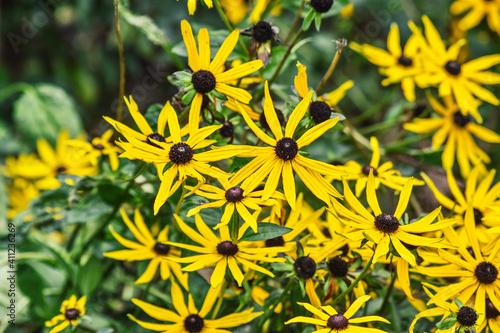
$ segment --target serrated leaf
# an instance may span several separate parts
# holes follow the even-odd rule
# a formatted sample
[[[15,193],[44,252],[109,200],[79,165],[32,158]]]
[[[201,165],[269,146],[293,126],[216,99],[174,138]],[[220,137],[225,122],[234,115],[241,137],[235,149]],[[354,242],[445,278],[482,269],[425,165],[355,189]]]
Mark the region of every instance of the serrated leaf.
[[[271,223],[260,223],[258,226],[258,232],[256,233],[250,228],[246,230],[242,237],[239,241],[261,241],[270,239],[278,237],[288,233],[293,230],[292,229],[275,224]]]

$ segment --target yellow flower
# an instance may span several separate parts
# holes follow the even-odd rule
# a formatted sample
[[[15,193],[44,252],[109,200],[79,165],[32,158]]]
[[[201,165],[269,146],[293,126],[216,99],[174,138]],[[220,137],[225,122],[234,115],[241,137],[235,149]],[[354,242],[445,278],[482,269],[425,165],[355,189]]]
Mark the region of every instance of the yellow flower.
[[[196,232],[186,224],[176,215],[174,216],[183,233],[202,246],[196,246],[185,244],[170,242],[165,243],[199,253],[200,255],[178,258],[169,258],[169,260],[181,263],[191,263],[182,270],[190,272],[215,265],[215,268],[210,279],[210,283],[214,288],[220,285],[224,279],[226,272],[227,267],[240,287],[244,279],[244,275],[238,265],[239,263],[249,268],[267,275],[274,277],[274,274],[254,263],[255,261],[270,262],[284,262],[283,258],[271,258],[265,255],[270,254],[275,255],[288,249],[283,247],[263,248],[256,248],[252,242],[240,241],[242,234],[240,231],[236,241],[231,240],[228,227],[224,226],[219,228],[220,236],[216,236],[201,218],[199,214],[195,214],[195,220],[197,228],[200,233]]]
[[[316,316],[314,317],[309,317],[299,316],[285,322],[285,324],[298,323],[304,323],[316,325],[318,329],[310,333],[325,333],[334,332],[355,333],[361,332],[368,333],[384,333],[381,329],[360,327],[352,324],[368,323],[374,321],[379,321],[390,324],[390,322],[383,317],[375,316],[371,316],[351,318],[370,298],[370,296],[363,296],[357,299],[352,304],[343,314],[339,314],[332,306],[321,306],[319,308],[307,303],[297,303]]]
[[[350,80],[344,83],[338,88],[329,93],[319,97],[316,101],[311,100],[309,107],[309,113],[314,122],[318,124],[329,119],[331,115],[331,108],[335,106],[345,95],[347,91],[354,85],[354,81]],[[294,79],[294,86],[297,92],[302,99],[306,98],[309,92],[309,89],[307,79],[306,67],[299,62],[297,62],[298,74]]]
[[[192,30],[190,25],[185,19],[181,23],[181,32],[187,49],[189,66],[195,72],[192,76],[191,82],[185,89],[187,94],[193,94],[189,116],[189,130],[192,134],[199,126],[200,113],[204,94],[210,94],[214,90],[219,93],[235,99],[242,103],[246,104],[250,101],[252,97],[250,93],[243,89],[230,86],[228,83],[241,78],[260,69],[263,65],[262,60],[257,60],[242,64],[225,71],[224,65],[228,57],[234,48],[239,38],[239,30],[235,29],[226,39],[213,59],[211,61],[210,40],[207,28],[200,29],[198,36],[198,52]]]
[[[267,200],[275,191],[282,175],[284,193],[287,200],[292,209],[295,209],[296,194],[293,170],[297,173],[299,177],[315,196],[329,204],[331,196],[342,197],[336,189],[321,176],[325,174],[343,174],[344,172],[329,164],[304,157],[298,151],[315,140],[338,122],[338,118],[330,119],[309,129],[297,141],[292,137],[299,123],[308,109],[313,91],[311,90],[307,96],[299,103],[290,116],[284,134],[283,133],[271,99],[267,82],[266,81],[265,90],[264,112],[267,122],[275,138],[274,139],[267,135],[253,122],[245,111],[240,110],[246,122],[255,135],[271,147],[254,147],[254,152],[239,155],[247,157],[256,156],[253,160],[238,171],[232,180],[236,184],[243,181],[242,187],[248,192],[255,188],[267,177],[262,199]]]
[[[150,137],[151,143],[139,141],[125,131],[121,132],[129,142],[117,142],[119,146],[126,151],[120,157],[136,158],[159,166],[161,183],[154,205],[155,214],[166,201],[189,176],[194,178],[203,183],[205,179],[202,174],[211,176],[215,178],[229,178],[229,174],[207,163],[217,161],[251,150],[247,147],[241,147],[229,145],[205,152],[194,153],[194,150],[204,148],[216,141],[204,139],[223,126],[210,126],[191,132],[189,138],[185,141],[181,140],[182,135],[177,116],[171,105],[168,101],[164,108],[168,125],[173,143],[162,142]],[[168,163],[170,167],[163,171]],[[179,179],[174,183],[175,178]]]
[[[478,166],[471,171],[465,185],[465,196],[461,191],[455,178],[450,170],[447,171],[447,175],[448,185],[455,200],[451,199],[439,191],[432,180],[426,174],[422,173],[422,176],[427,184],[434,194],[437,201],[463,222],[469,202],[472,206],[473,210],[474,221],[477,237],[481,244],[487,244],[498,238],[488,230],[500,227],[500,201],[499,197],[500,191],[500,183],[491,186],[495,177],[496,171],[492,170],[483,178],[481,173],[482,167]],[[467,239],[467,231],[464,226],[464,223],[460,223],[458,230],[461,239]]]
[[[409,24],[413,32],[421,41],[422,62],[427,72],[416,77],[417,82],[420,87],[433,86],[438,86],[439,94],[442,97],[453,94],[461,112],[465,115],[470,114],[479,121],[481,119],[477,109],[479,103],[474,96],[493,105],[499,105],[500,101],[492,92],[482,87],[481,84],[496,84],[500,83],[500,74],[484,70],[500,63],[500,54],[484,56],[461,65],[457,60],[461,47],[467,42],[463,39],[458,41],[446,49],[445,45],[438,32],[428,17],[424,15],[422,19],[425,29],[425,40],[418,28],[411,21]]]
[[[54,317],[49,321],[44,322],[46,327],[54,327],[48,333],[56,333],[62,331],[70,325],[77,326],[80,318],[85,315],[85,311],[86,295],[77,300],[76,295],[72,295],[68,300],[63,301],[60,311],[62,313]],[[58,323],[62,321],[62,323]]]
[[[371,160],[368,165],[362,166],[354,161],[350,161],[345,164],[345,166],[337,166],[347,172],[349,176],[343,177],[347,180],[356,180],[355,191],[356,196],[359,197],[366,186],[371,169],[375,180],[375,188],[378,189],[381,183],[390,188],[401,191],[404,185],[407,181],[409,177],[403,177],[398,170],[393,169],[393,163],[390,161],[384,163],[380,166],[380,150],[378,141],[376,137],[370,137],[370,145],[373,152]],[[420,180],[414,178],[413,185],[422,185],[425,183]]]
[[[121,151],[121,149],[109,142],[113,133],[112,129],[104,132],[101,137],[98,136],[93,138],[91,143],[79,140],[73,140],[69,143],[75,147],[79,147],[87,150],[92,165],[98,165],[98,158],[103,155],[108,155],[110,162],[111,168],[114,172],[118,169],[119,163],[118,155]]]
[[[179,264],[168,260],[166,258],[180,256],[180,251],[164,243],[168,241],[168,225],[159,233],[157,239],[154,238],[144,221],[139,209],[135,209],[134,224],[128,217],[122,208],[120,212],[124,222],[132,233],[139,243],[131,241],[123,237],[114,230],[113,226],[109,226],[110,231],[117,241],[128,249],[109,252],[102,254],[106,257],[118,260],[127,261],[139,261],[150,260],[148,266],[143,274],[138,279],[135,283],[138,284],[151,282],[154,277],[159,266],[162,280],[169,279],[172,271],[184,288],[188,290],[188,275],[181,272],[181,268]]]
[[[486,17],[489,28],[493,31],[500,35],[500,1],[496,0],[484,0],[480,1],[470,0],[456,0],[451,4],[450,9],[451,13],[455,15],[459,15],[467,11],[469,12],[459,21],[459,28],[464,31],[468,30],[476,26]]]
[[[218,208],[226,205],[221,221],[213,228],[216,229],[229,223],[234,212],[236,210],[245,223],[248,223],[255,233],[257,233],[257,216],[252,215],[248,210],[249,208],[260,213],[261,209],[260,205],[281,207],[279,202],[274,198],[285,199],[282,193],[276,192],[267,200],[261,200],[262,190],[254,191],[244,194],[244,187],[239,187],[231,180],[219,179],[223,189],[211,185],[205,184],[195,191],[196,194],[209,199],[218,200],[213,202],[198,206],[189,210],[187,216],[190,217],[197,213],[202,209],[209,208]]]
[[[137,319],[132,315],[128,315],[129,318],[141,326],[149,330],[173,333],[189,333],[193,332],[202,333],[220,333],[229,332],[224,328],[237,327],[246,324],[261,315],[264,312],[252,312],[253,308],[237,313],[233,313],[217,319],[209,319],[209,314],[220,295],[222,286],[221,284],[218,288],[209,288],[207,295],[200,310],[197,309],[192,295],[189,293],[189,300],[187,306],[184,299],[184,295],[180,287],[174,282],[172,282],[171,293],[171,297],[175,311],[168,310],[140,300],[133,297],[132,302],[140,308],[150,316],[161,321],[167,322],[170,324],[149,323]]]
[[[40,196],[40,191],[36,187],[34,183],[30,181],[20,177],[13,179],[10,183],[6,185],[6,192],[7,190],[9,208],[7,212],[7,218],[12,219],[20,212],[25,210],[28,206],[31,200],[36,198]]]
[[[352,41],[349,45],[352,49],[361,54],[370,62],[380,67],[379,72],[388,77],[382,81],[382,85],[386,86],[395,83],[400,82],[406,99],[411,102],[415,101],[415,80],[414,76],[422,72],[420,61],[418,56],[419,44],[418,39],[414,36],[410,36],[403,50],[401,47],[399,29],[397,23],[392,23],[390,31],[387,40],[387,47],[388,51],[366,44],[360,45]]]
[[[197,5],[197,1],[199,0],[187,0],[187,3],[189,14],[192,15],[195,13]],[[212,8],[213,7],[213,3],[212,0],[203,0],[203,1],[208,8]]]
[[[471,166],[477,165],[481,163],[490,163],[491,159],[475,142],[473,135],[484,141],[492,143],[500,143],[500,135],[491,130],[472,122],[470,115],[464,115],[455,103],[450,95],[444,97],[445,105],[442,105],[429,94],[428,98],[432,108],[442,117],[437,117],[425,119],[421,118],[414,118],[413,123],[407,123],[403,125],[406,130],[417,133],[428,133],[436,131],[432,139],[432,149],[436,150],[440,148],[446,140],[445,147],[442,154],[442,163],[444,169],[450,169],[454,166],[455,154],[462,174],[466,179],[470,172]]]

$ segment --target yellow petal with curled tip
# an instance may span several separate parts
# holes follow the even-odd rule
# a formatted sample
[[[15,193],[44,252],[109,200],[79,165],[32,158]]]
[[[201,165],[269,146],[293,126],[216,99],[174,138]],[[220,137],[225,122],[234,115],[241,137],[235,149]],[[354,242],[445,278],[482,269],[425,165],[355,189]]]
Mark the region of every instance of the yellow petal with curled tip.
[[[306,66],[302,65],[298,60],[296,67],[297,65],[298,73],[296,77],[295,75],[294,82],[294,86],[298,93],[301,98],[303,98],[307,95],[309,88],[308,89],[307,79]]]
[[[265,118],[276,140],[279,140],[283,138],[283,135],[280,122],[279,121],[270,95],[268,83],[266,80],[265,85],[265,89],[264,110]]]

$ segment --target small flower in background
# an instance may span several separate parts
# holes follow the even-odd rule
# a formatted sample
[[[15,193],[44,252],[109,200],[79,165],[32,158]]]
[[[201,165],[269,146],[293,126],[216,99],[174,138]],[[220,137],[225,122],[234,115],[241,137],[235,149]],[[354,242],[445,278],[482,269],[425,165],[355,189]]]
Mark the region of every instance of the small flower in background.
[[[199,0],[187,0],[188,11],[190,15],[193,15],[195,13],[197,6],[197,1]],[[213,7],[213,3],[212,0],[201,0],[208,8],[212,8]],[[180,0],[176,0],[178,1]]]
[[[453,95],[461,112],[465,115],[471,114],[476,119],[480,122],[482,122],[481,118],[477,109],[480,103],[476,98],[494,105],[500,105],[500,100],[490,91],[480,86],[483,84],[491,85],[500,83],[500,74],[485,70],[500,63],[500,54],[495,54],[481,57],[462,64],[457,61],[461,47],[466,44],[466,40],[462,39],[453,44],[447,49],[437,30],[428,17],[425,14],[422,18],[425,29],[425,38],[413,22],[409,21],[409,25],[414,35],[418,37],[421,50],[421,59],[425,72],[415,77],[417,84],[423,88],[430,86],[437,86],[441,97]]]
[[[63,301],[60,310],[61,314],[54,317],[49,321],[44,322],[46,327],[53,327],[48,333],[55,333],[60,332],[66,328],[70,325],[77,326],[80,318],[85,315],[86,295],[77,300],[76,295],[72,295],[68,300]]]
[[[122,152],[120,148],[109,142],[114,132],[111,129],[103,133],[101,137],[94,137],[90,143],[78,140],[74,140],[70,143],[77,147],[80,147],[87,150],[91,161],[92,165],[98,165],[98,158],[106,154],[109,158],[111,168],[114,172],[118,169],[119,163],[118,154]]]
[[[193,297],[190,293],[188,297],[189,299],[187,306],[181,288],[174,282],[172,282],[171,293],[171,298],[176,312],[142,301],[134,297],[131,301],[150,316],[158,320],[170,323],[171,324],[164,324],[145,322],[137,319],[129,313],[128,317],[141,326],[150,330],[177,333],[218,333],[229,332],[224,328],[238,327],[247,323],[260,316],[264,312],[252,312],[253,308],[237,313],[232,313],[217,319],[208,316],[221,293],[222,285],[214,288],[209,288],[204,300],[203,304],[200,310],[196,308]]]
[[[459,20],[458,26],[461,30],[466,31],[476,26],[486,17],[487,22],[490,29],[500,35],[500,2],[497,0],[485,0],[481,1],[469,0],[455,0],[450,7],[450,12],[454,15],[460,15],[463,13],[467,12],[465,16]]]
[[[181,23],[181,28],[183,39],[187,49],[189,66],[194,72],[191,77],[190,82],[186,81],[185,95],[182,100],[183,104],[191,103],[191,108],[189,114],[189,130],[192,134],[199,126],[200,113],[204,94],[213,95],[215,89],[217,97],[227,96],[235,99],[242,103],[247,104],[252,99],[252,95],[243,89],[230,86],[228,83],[232,81],[237,80],[260,69],[263,65],[261,60],[256,60],[245,63],[226,71],[224,65],[228,57],[233,50],[239,38],[239,31],[235,30],[228,36],[213,59],[211,60],[210,40],[207,28],[200,29],[198,36],[198,52],[192,30],[190,25],[185,19]]]
[[[432,107],[441,117],[436,117],[424,119],[415,117],[411,123],[405,123],[403,126],[406,130],[417,133],[428,133],[436,131],[432,139],[432,149],[437,150],[446,142],[442,155],[442,164],[444,169],[452,169],[456,157],[462,174],[464,178],[468,178],[471,167],[483,163],[490,163],[491,159],[476,143],[472,135],[484,141],[491,143],[500,143],[500,135],[489,129],[473,122],[470,115],[464,115],[454,101],[451,95],[443,97],[444,105],[441,104],[428,93],[428,99]]]
[[[332,306],[320,306],[319,308],[307,303],[297,303],[316,316],[314,317],[307,317],[301,316],[293,318],[284,323],[286,325],[296,323],[303,323],[316,325],[317,330],[310,332],[313,333],[324,333],[335,332],[356,333],[360,332],[369,333],[383,333],[384,331],[374,328],[368,328],[357,326],[351,324],[370,323],[368,322],[378,321],[390,324],[390,322],[384,318],[379,316],[370,316],[351,318],[371,297],[369,296],[362,296],[355,300],[347,310],[342,314],[338,313]]]
[[[421,59],[418,55],[419,47],[419,42],[417,36],[410,36],[403,50],[401,47],[399,29],[397,23],[392,23],[390,31],[387,40],[387,47],[388,51],[366,44],[360,45],[352,41],[349,45],[352,49],[364,56],[370,62],[380,67],[379,73],[388,77],[382,81],[382,85],[385,86],[395,83],[401,82],[401,86],[406,99],[411,102],[415,102],[415,75],[422,73]]]
[[[242,35],[250,36],[251,42],[249,50],[250,54],[250,59],[254,58],[255,55],[257,59],[261,59],[263,63],[263,67],[267,67],[268,59],[271,55],[271,42],[279,42],[278,34],[279,30],[278,28],[265,21],[259,21],[251,27],[246,29],[240,30]]]
[[[109,252],[105,252],[103,255],[108,258],[125,261],[139,261],[150,260],[148,266],[143,274],[139,277],[135,283],[139,284],[151,282],[155,276],[159,267],[162,280],[166,280],[170,278],[172,272],[176,277],[184,288],[188,291],[188,275],[182,272],[180,264],[168,260],[169,257],[180,257],[181,251],[164,243],[168,241],[168,237],[169,225],[165,226],[159,233],[156,240],[153,236],[147,225],[145,223],[139,209],[135,209],[134,219],[134,223],[130,220],[122,208],[120,212],[123,220],[127,226],[139,243],[128,240],[123,237],[115,231],[112,225],[109,226],[111,233],[118,242],[127,248],[126,250],[121,250]]]

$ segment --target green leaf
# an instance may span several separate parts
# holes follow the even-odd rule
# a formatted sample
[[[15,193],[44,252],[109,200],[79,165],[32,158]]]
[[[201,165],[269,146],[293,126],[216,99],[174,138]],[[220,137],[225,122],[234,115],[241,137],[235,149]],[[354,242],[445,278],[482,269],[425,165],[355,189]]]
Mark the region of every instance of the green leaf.
[[[313,8],[311,8],[311,9],[308,13],[304,19],[302,26],[302,29],[305,31],[307,31],[309,28],[312,22],[315,17],[315,12]]]
[[[438,323],[437,322],[436,327],[440,330],[444,330],[448,329],[452,327],[457,323],[457,319],[454,317],[450,315]]]
[[[245,232],[240,241],[259,241],[266,240],[278,237],[288,233],[293,230],[292,229],[285,227],[272,223],[260,223],[258,226],[258,232],[254,233],[252,229],[248,228]]]
[[[185,93],[183,97],[182,98],[181,102],[185,105],[189,105],[197,93],[195,90],[190,90],[189,92]]]
[[[44,306],[45,304],[43,293],[44,286],[42,282],[44,280],[36,270],[27,264],[20,263],[19,262],[17,272],[20,272],[16,275],[17,279],[16,283],[21,292],[25,295],[31,300],[33,304],[38,304]],[[7,274],[7,278],[10,276]]]
[[[321,20],[322,16],[321,13],[316,13],[315,18],[315,27],[318,32],[320,29],[321,24]]]
[[[457,297],[456,299],[455,297],[454,302],[457,306],[459,309],[463,307],[464,305]]]
[[[7,217],[6,219],[7,213],[7,203],[8,199],[7,198],[7,194],[5,186],[4,179],[1,173],[0,174],[0,227],[3,232],[7,229]]]
[[[196,272],[192,272],[189,274],[188,281],[189,291],[193,298],[196,306],[200,310],[202,306],[208,292],[211,287],[207,280],[198,273]],[[182,290],[182,285],[181,288]]]
[[[77,111],[74,101],[64,90],[59,87],[49,84],[37,84],[33,90],[26,90],[14,104],[14,110],[13,115],[15,124],[22,134],[24,138],[33,143],[39,138],[44,138],[54,145],[60,130],[65,128],[73,138],[82,131],[82,126],[80,116]]]
[[[152,18],[146,15],[139,15],[134,13],[124,6],[120,6],[119,8],[121,16],[131,25],[137,27],[141,32],[145,34],[148,39],[155,44],[166,48],[169,42],[163,30],[160,29],[152,19]]]
[[[292,265],[285,263],[281,263],[277,262],[275,263],[271,263],[271,267],[273,268],[273,271],[281,271],[281,272],[285,271],[289,271],[289,272],[293,271],[293,266],[290,266]]]
[[[77,276],[78,285],[80,289],[82,295],[90,295],[96,288],[100,283],[102,279],[104,269],[101,261],[97,257],[92,256],[87,262],[86,264],[79,268]]]

